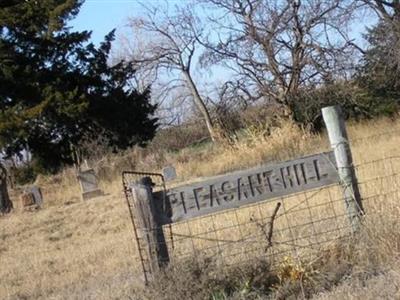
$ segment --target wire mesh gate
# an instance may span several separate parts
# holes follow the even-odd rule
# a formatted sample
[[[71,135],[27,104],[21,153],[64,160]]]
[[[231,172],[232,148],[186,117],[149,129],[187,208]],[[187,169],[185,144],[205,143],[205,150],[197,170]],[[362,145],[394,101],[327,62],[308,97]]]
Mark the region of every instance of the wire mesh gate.
[[[166,238],[162,241],[167,249],[168,259],[172,264],[188,260],[205,260],[226,267],[246,262],[255,257],[261,256],[272,263],[278,258],[286,255],[298,257],[301,249],[309,248],[337,239],[337,237],[323,240],[322,236],[335,233],[339,236],[341,231],[350,225],[341,226],[340,219],[346,219],[346,211],[336,212],[335,203],[343,200],[335,200],[331,190],[327,189],[330,201],[326,203],[312,203],[315,198],[326,190],[321,188],[317,191],[298,193],[290,196],[277,198],[236,209],[220,212],[186,221],[166,225],[161,229]],[[131,189],[133,183],[147,180],[151,185],[153,191],[162,190],[166,195],[166,186],[161,174],[141,172],[123,172],[123,179],[124,189],[131,216],[135,237],[145,281],[147,282],[157,270],[153,263],[152,255],[157,246],[150,236],[162,226],[141,224],[137,217],[137,212],[144,209],[134,196]],[[329,206],[330,214],[316,216],[315,212]],[[168,210],[165,199],[153,199],[160,202],[162,212]],[[333,219],[335,226],[331,226]],[[153,205],[160,206],[154,202]]]
[[[131,171],[124,171],[122,174],[122,182],[125,196],[129,210],[134,232],[134,236],[142,269],[145,283],[149,281],[150,276],[152,272],[151,266],[150,255],[148,248],[149,241],[146,238],[147,235],[139,225],[135,217],[135,211],[141,209],[135,202],[130,185],[133,183],[137,183],[146,180],[150,183],[155,191],[158,190],[166,191],[165,181],[163,175],[158,173],[143,172]],[[170,225],[169,227],[170,231],[171,229]],[[170,235],[172,240],[172,233],[171,235]]]
[[[188,221],[165,225],[163,229],[166,236],[166,242],[170,256],[171,266],[186,261],[192,261],[214,263],[220,267],[231,267],[261,259],[268,262],[272,266],[276,266],[284,260],[289,259],[294,261],[315,259],[325,249],[331,248],[344,239],[351,237],[351,227],[343,200],[341,186],[338,184],[250,205],[201,217]],[[364,206],[369,217],[382,211],[382,205],[388,202],[393,203],[400,197],[400,157],[390,157],[355,166],[360,180],[359,185]],[[134,218],[132,217],[136,240],[144,275],[146,281],[151,278],[151,268],[145,241],[140,234],[141,229],[136,226]],[[135,209],[129,183],[149,174],[150,173],[124,172],[124,185],[130,210]],[[160,174],[151,174],[156,182],[155,189],[165,189],[165,185]]]

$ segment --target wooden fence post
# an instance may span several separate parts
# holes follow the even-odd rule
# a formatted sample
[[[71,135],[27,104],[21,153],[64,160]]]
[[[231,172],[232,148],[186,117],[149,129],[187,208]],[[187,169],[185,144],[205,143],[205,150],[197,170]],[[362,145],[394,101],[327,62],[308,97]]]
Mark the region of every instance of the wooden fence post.
[[[150,271],[153,276],[169,263],[169,258],[168,249],[167,247],[161,223],[161,217],[158,213],[154,201],[152,190],[152,183],[150,177],[144,177],[137,183],[130,184],[134,203],[134,216],[137,227],[141,234],[141,238],[145,241],[147,249],[146,250],[148,256]]]
[[[344,120],[340,106],[330,106],[322,109],[322,114],[327,130],[331,146],[333,148],[338,170],[338,173],[342,187],[343,187],[344,199],[349,220],[352,228],[352,232],[356,232],[359,228],[361,223],[361,217],[364,213],[363,209],[355,171],[353,164],[352,156],[347,134]]]

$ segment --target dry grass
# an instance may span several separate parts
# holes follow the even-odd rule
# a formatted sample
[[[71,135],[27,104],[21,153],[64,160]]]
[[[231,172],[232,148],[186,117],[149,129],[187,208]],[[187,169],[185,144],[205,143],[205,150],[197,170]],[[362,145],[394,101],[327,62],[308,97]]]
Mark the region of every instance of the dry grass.
[[[134,254],[131,236],[131,229],[127,212],[119,197],[105,197],[91,202],[79,203],[44,209],[36,212],[18,212],[1,220],[1,248],[0,295],[0,299],[27,299],[38,298],[43,299],[60,298],[64,299],[79,298],[82,294],[87,298],[100,299],[106,290],[110,291],[102,298],[107,300],[110,296],[127,295],[136,279],[131,275],[135,273],[136,267],[130,259]]]
[[[400,299],[400,279],[399,270],[396,268],[392,268],[383,273],[364,280],[357,279],[345,281],[344,283],[329,292],[323,293],[315,297],[314,299],[323,300],[350,299],[348,300],[359,299],[367,300],[384,299]],[[398,265],[399,261],[393,262]]]
[[[0,279],[0,299],[129,299],[149,297],[155,299],[155,295],[138,294],[140,278],[139,265],[133,258],[137,256],[134,244],[129,215],[122,193],[120,171],[124,169],[138,169],[157,172],[163,165],[172,164],[176,167],[180,180],[188,180],[198,177],[212,175],[256,165],[262,162],[286,159],[306,154],[321,152],[329,149],[326,137],[307,133],[288,123],[276,130],[266,139],[261,131],[251,130],[241,139],[233,151],[207,145],[200,148],[186,149],[178,153],[150,152],[138,149],[113,158],[109,157],[96,165],[102,180],[101,185],[108,195],[86,202],[80,202],[79,187],[71,169],[53,178],[41,178],[45,196],[45,207],[37,212],[27,212],[17,208],[13,214],[0,218]],[[398,193],[390,197],[376,197],[372,199],[369,209],[387,215],[384,219],[367,216],[369,224],[364,231],[364,237],[355,249],[345,249],[340,257],[341,265],[336,260],[320,263],[318,272],[314,272],[310,278],[314,283],[305,291],[294,283],[282,283],[274,288],[267,297],[265,293],[271,286],[264,289],[247,291],[246,281],[252,273],[243,273],[242,280],[233,286],[231,297],[238,299],[266,299],[271,297],[308,296],[314,295],[315,299],[362,298],[398,298],[400,279],[399,256],[400,240],[397,233],[399,209]],[[356,164],[397,155],[400,141],[400,123],[384,119],[360,124],[348,124]],[[400,170],[398,163],[385,167],[374,165],[359,168],[359,180],[364,181],[377,175],[383,175],[391,169]],[[368,195],[385,193],[386,186],[365,184],[362,191]],[[251,207],[238,211],[239,217],[246,219],[252,214]],[[208,285],[211,290],[226,287],[227,280],[220,279],[219,285]],[[193,224],[193,230],[203,231],[206,221]],[[220,222],[225,224],[230,218],[226,215],[221,217]],[[229,274],[221,273],[222,278],[231,278]],[[222,293],[214,299],[224,299]],[[389,131],[395,132],[391,134],[382,134]],[[208,290],[198,284],[201,290]],[[233,233],[226,231],[227,237]]]

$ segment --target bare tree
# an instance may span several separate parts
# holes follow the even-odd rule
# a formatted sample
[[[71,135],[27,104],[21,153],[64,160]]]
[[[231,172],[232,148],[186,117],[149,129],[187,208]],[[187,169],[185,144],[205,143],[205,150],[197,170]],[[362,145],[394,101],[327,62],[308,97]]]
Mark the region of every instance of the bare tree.
[[[312,0],[308,1],[290,0],[199,0],[216,13],[208,19],[213,23],[213,32],[202,43],[208,50],[202,57],[203,65],[210,65],[223,62],[225,66],[233,70],[237,75],[248,83],[249,89],[257,91],[272,101],[283,105],[288,116],[292,114],[292,106],[291,99],[301,88],[314,87],[327,82],[331,82],[338,78],[346,78],[353,67],[352,58],[356,47],[347,34],[347,26],[357,5],[354,1],[340,0]]]
[[[130,24],[135,33],[134,38],[140,40],[131,49],[129,59],[135,63],[138,67],[138,74],[140,74],[151,84],[158,83],[160,91],[158,94],[162,97],[166,96],[170,97],[174,90],[179,89],[186,89],[188,93],[180,93],[182,99],[191,98],[203,117],[212,140],[217,141],[219,134],[216,128],[217,127],[206,105],[206,101],[201,94],[193,76],[193,66],[197,53],[199,45],[199,41],[202,31],[198,26],[199,22],[198,18],[192,13],[189,6],[185,7],[174,7],[172,14],[168,9],[148,5],[144,6],[145,16],[130,19]]]
[[[359,0],[362,2],[366,4],[374,10],[378,15],[381,18],[392,22],[393,21],[400,21],[400,0]]]

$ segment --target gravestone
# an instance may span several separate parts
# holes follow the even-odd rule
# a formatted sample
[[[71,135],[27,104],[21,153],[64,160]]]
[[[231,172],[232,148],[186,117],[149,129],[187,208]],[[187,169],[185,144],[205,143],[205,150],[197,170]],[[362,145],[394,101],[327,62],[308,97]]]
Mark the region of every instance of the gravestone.
[[[36,186],[32,186],[25,189],[25,191],[26,193],[31,194],[33,198],[34,204],[38,205],[39,207],[42,206],[43,202],[43,198],[42,193],[40,188]]]
[[[1,163],[0,166],[0,213],[9,213],[13,207],[13,205],[9,197],[8,191],[7,188],[7,172],[5,168]]]
[[[33,205],[35,204],[35,200],[33,194],[25,191],[21,194],[20,199],[22,209],[23,208],[34,206]]]
[[[164,179],[164,180],[168,182],[169,181],[175,180],[177,176],[176,171],[176,169],[172,166],[166,166],[168,167],[164,167],[162,171]]]
[[[86,169],[88,170],[80,171],[78,175],[79,176],[77,176],[80,183],[81,188],[82,192],[82,198],[83,200],[87,200],[95,197],[102,196],[103,194],[102,190],[99,189],[97,181],[97,178],[93,169]]]
[[[20,197],[21,207],[23,208],[32,207],[39,208],[42,206],[43,202],[43,198],[42,193],[40,188],[36,186],[30,186],[32,187],[25,188],[23,192]]]

